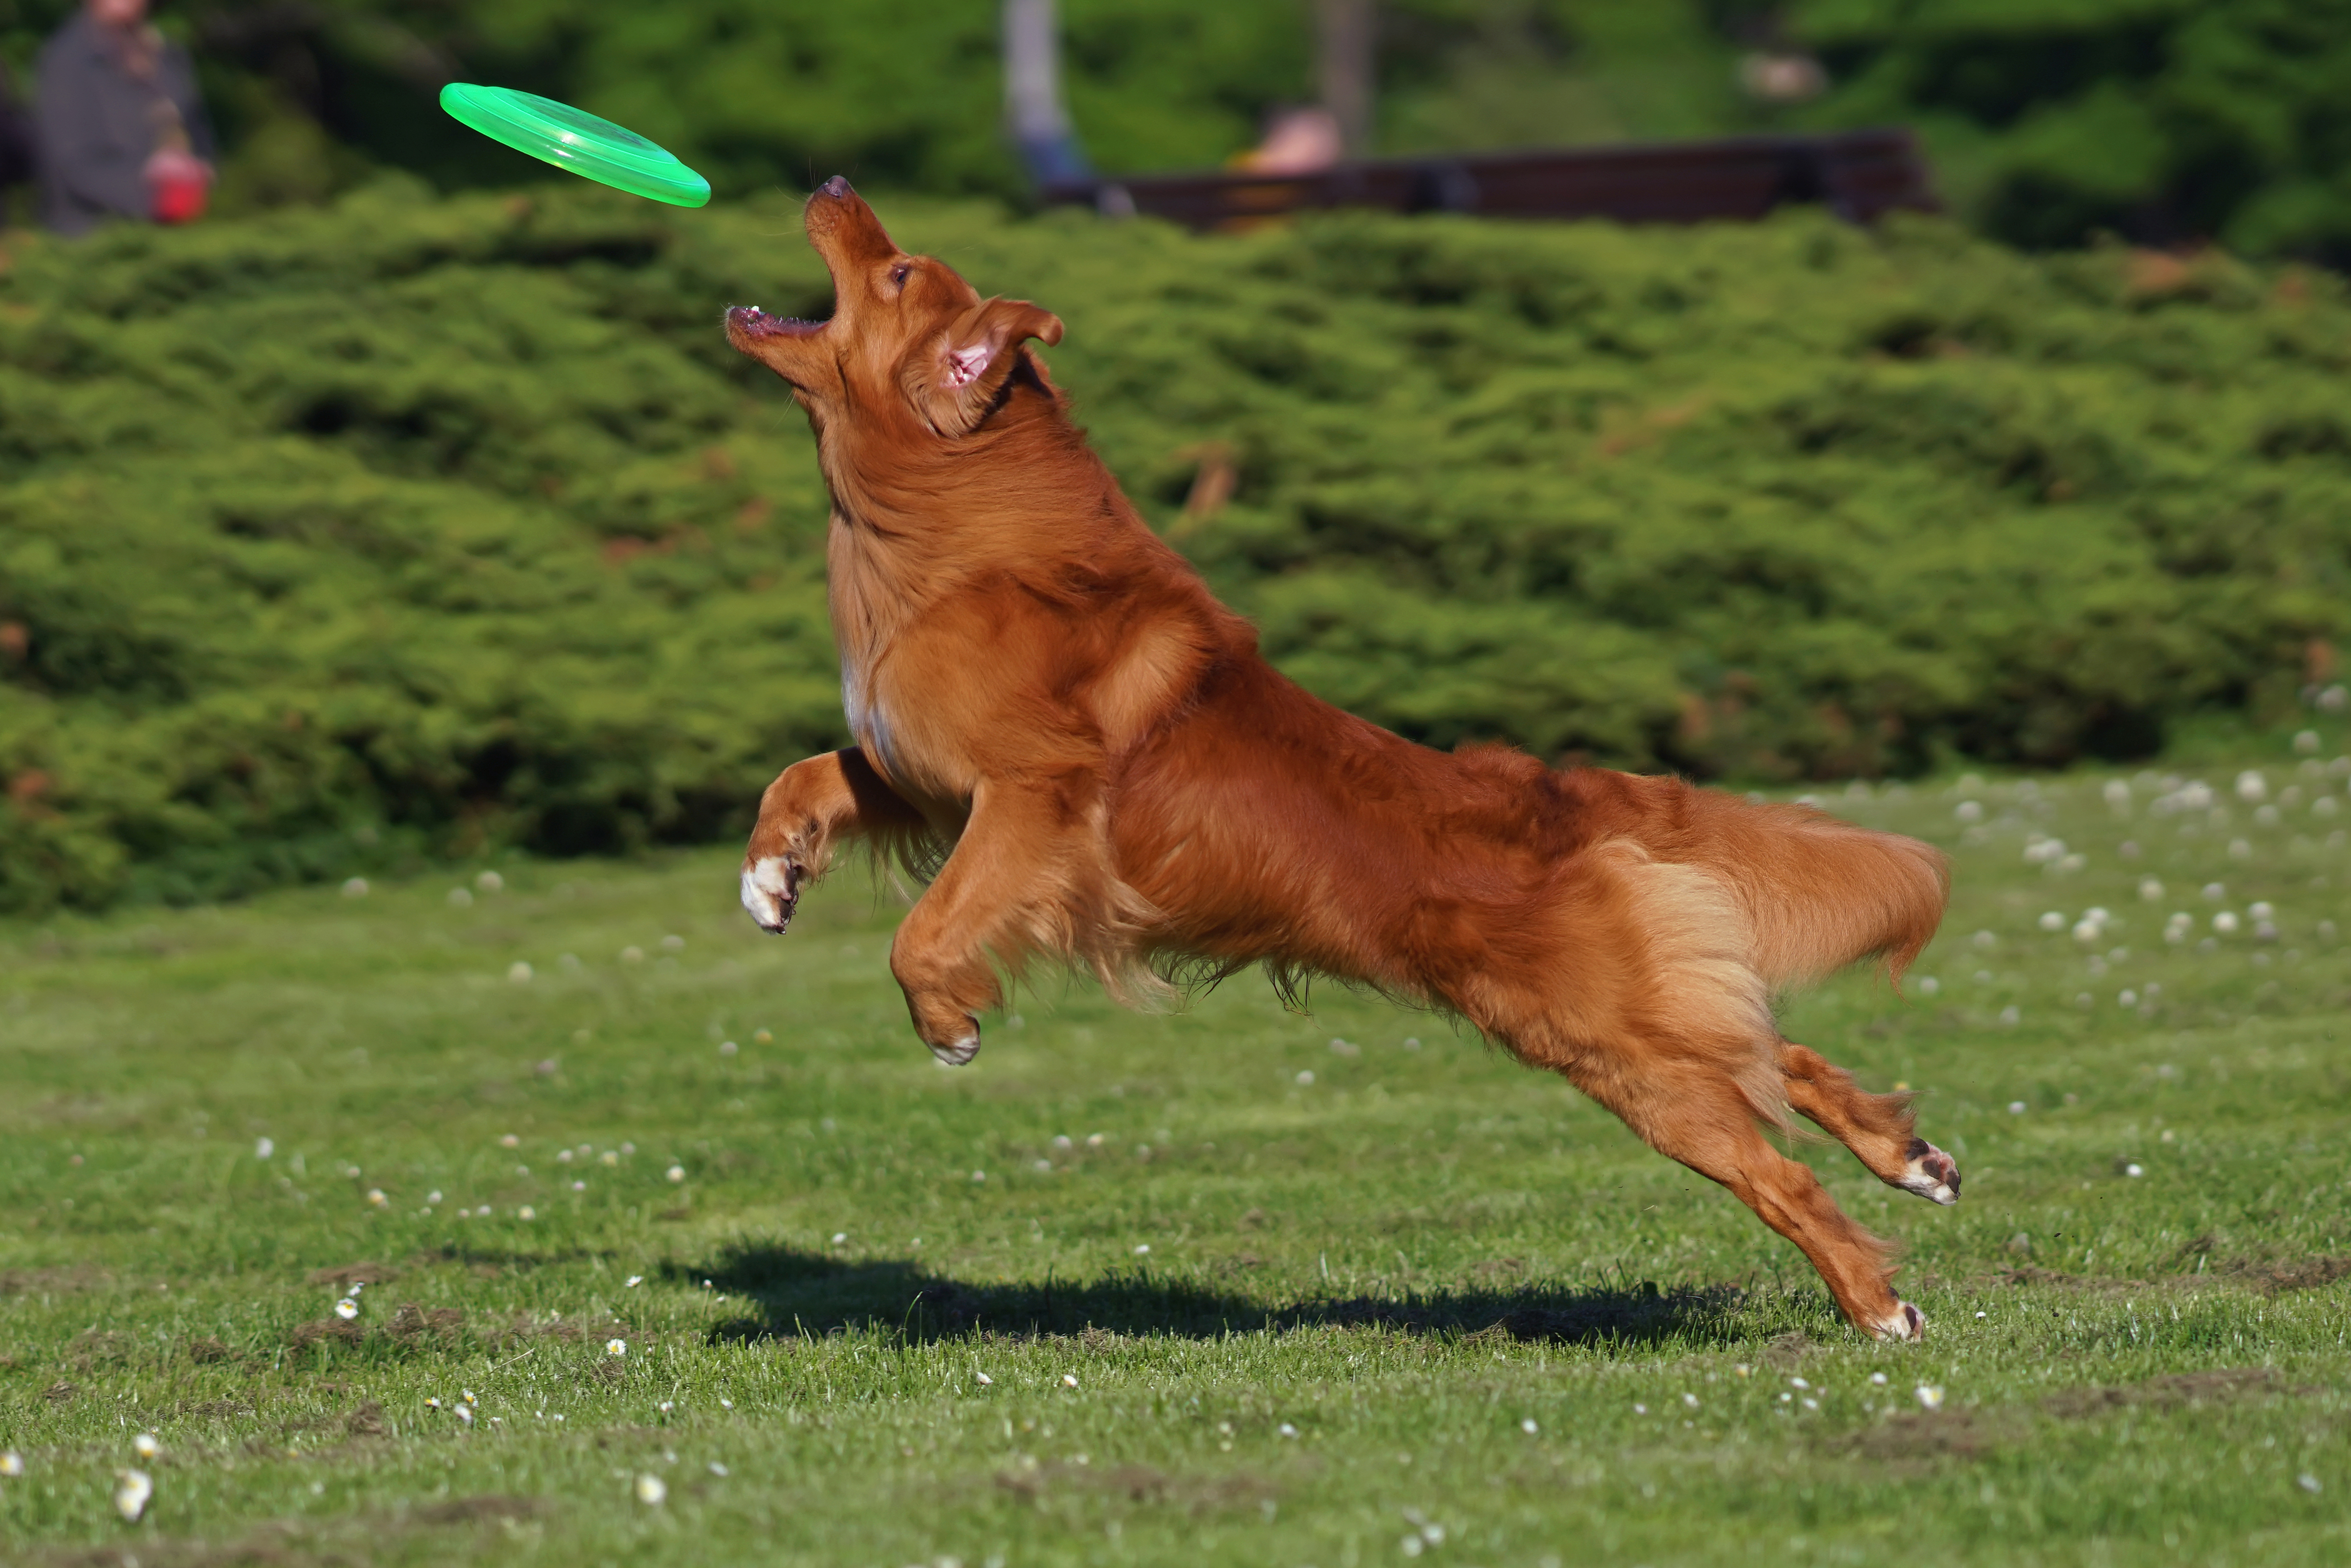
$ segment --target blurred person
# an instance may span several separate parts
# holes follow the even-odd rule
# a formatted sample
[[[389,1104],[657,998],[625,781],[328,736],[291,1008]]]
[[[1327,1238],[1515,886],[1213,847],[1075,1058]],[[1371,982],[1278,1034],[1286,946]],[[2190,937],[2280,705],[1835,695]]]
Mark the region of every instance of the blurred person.
[[[110,216],[182,224],[202,214],[214,174],[212,134],[187,53],[164,38],[147,19],[147,0],[88,0],[43,47],[37,64],[36,121],[44,224],[62,235],[81,235]]]
[[[1326,108],[1312,107],[1280,110],[1273,116],[1259,146],[1234,158],[1232,165],[1251,172],[1271,175],[1306,175],[1320,172],[1340,162],[1344,152],[1343,135],[1337,117]]]

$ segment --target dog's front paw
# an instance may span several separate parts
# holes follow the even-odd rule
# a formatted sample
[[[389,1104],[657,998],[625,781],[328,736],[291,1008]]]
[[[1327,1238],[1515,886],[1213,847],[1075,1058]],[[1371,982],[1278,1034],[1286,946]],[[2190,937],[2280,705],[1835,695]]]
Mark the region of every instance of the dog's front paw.
[[[787,931],[795,906],[803,872],[787,856],[769,856],[747,862],[741,873],[741,901],[759,927],[777,936]]]
[[[1891,1313],[1870,1326],[1874,1336],[1879,1340],[1909,1343],[1922,1343],[1926,1333],[1926,1321],[1922,1312],[1913,1304],[1897,1299]]]
[[[1905,1174],[1898,1184],[1902,1188],[1946,1207],[1956,1204],[1959,1197],[1960,1176],[1953,1158],[1925,1140],[1914,1137],[1907,1148]]]

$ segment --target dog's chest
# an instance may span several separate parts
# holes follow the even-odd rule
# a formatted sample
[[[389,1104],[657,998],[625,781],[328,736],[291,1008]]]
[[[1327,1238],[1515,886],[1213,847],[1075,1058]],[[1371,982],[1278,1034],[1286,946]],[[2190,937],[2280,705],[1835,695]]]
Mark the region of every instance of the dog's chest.
[[[873,548],[856,538],[853,530],[836,517],[828,549],[828,599],[841,670],[843,709],[853,737],[873,763],[896,783],[905,784],[919,759],[908,757],[903,698],[892,689],[891,653],[914,610],[897,588],[887,561],[877,559]]]

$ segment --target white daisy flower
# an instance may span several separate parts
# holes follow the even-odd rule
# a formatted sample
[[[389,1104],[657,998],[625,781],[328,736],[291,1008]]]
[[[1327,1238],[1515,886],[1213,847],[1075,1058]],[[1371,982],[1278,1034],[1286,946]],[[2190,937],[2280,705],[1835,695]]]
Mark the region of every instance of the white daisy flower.
[[[660,1477],[648,1473],[638,1475],[634,1483],[634,1495],[639,1501],[647,1506],[658,1506],[664,1502],[667,1492],[666,1485]]]
[[[26,1464],[20,1453],[12,1449],[0,1453],[0,1477],[10,1478],[22,1477],[26,1472]]]
[[[624,1281],[624,1288],[635,1289],[643,1283],[644,1278],[641,1275],[632,1275]]]
[[[357,1301],[347,1295],[336,1302],[333,1309],[338,1317],[345,1321],[354,1320],[359,1314],[360,1311]]]
[[[625,1355],[627,1349],[626,1342],[619,1337],[609,1341],[606,1347],[608,1354],[617,1357]]]
[[[154,1489],[152,1478],[135,1468],[116,1470],[117,1482],[112,1494],[112,1503],[117,1512],[128,1522],[138,1522],[152,1496]]]
[[[685,1180],[686,1173],[682,1166],[673,1165],[665,1171],[666,1179],[673,1183],[681,1183]]]
[[[1944,1403],[1945,1390],[1939,1385],[1920,1385],[1915,1388],[1915,1396],[1921,1407],[1928,1411],[1939,1410]]]

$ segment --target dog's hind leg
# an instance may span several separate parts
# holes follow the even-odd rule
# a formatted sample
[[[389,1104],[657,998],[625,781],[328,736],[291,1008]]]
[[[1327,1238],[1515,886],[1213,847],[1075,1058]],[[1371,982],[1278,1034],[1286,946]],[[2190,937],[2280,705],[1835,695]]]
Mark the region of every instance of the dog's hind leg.
[[[1592,1053],[1570,1067],[1567,1075],[1580,1089],[1612,1110],[1651,1146],[1729,1190],[1770,1227],[1799,1248],[1819,1272],[1849,1322],[1879,1339],[1915,1340],[1924,1336],[1924,1317],[1892,1290],[1886,1246],[1839,1210],[1810,1168],[1774,1149],[1757,1125],[1754,1110],[1735,1078],[1693,1057],[1661,1061],[1659,1051],[1646,1050],[1635,1054]]]
[[[1844,1144],[1874,1174],[1886,1183],[1945,1206],[1958,1202],[1961,1176],[1952,1157],[1914,1134],[1915,1113],[1907,1094],[1872,1095],[1862,1091],[1849,1073],[1806,1047],[1782,1040],[1778,1058],[1788,1105]]]

